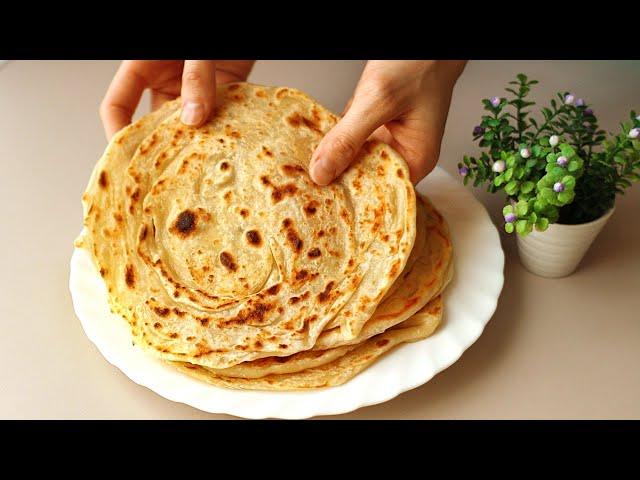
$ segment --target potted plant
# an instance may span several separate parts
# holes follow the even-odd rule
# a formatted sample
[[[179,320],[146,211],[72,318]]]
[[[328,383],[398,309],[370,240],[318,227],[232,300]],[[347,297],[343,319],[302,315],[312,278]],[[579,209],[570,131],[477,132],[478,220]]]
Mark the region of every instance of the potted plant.
[[[506,204],[503,210],[505,232],[516,233],[521,261],[528,270],[544,277],[562,277],[573,272],[597,235],[613,213],[616,195],[640,179],[640,117],[632,110],[629,122],[621,123],[621,133],[607,135],[600,129],[594,112],[585,101],[568,92],[559,92],[547,107],[541,108],[538,119],[532,117],[530,107],[536,103],[527,99],[532,86],[539,83],[520,73],[506,90],[511,95],[482,100],[486,113],[472,134],[483,150],[478,157],[466,156],[457,168],[466,185],[471,180],[475,187],[486,183],[488,192],[504,191]]]

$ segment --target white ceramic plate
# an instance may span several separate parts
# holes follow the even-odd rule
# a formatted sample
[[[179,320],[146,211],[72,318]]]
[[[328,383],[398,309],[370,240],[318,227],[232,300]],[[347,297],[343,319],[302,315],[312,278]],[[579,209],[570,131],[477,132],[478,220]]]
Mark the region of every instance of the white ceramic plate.
[[[485,209],[459,181],[438,168],[417,187],[427,195],[449,223],[454,247],[454,277],[444,294],[444,322],[430,338],[397,347],[350,381],[341,386],[302,392],[268,392],[233,390],[216,387],[200,382],[177,371],[132,345],[128,324],[120,317],[111,313],[108,306],[106,289],[87,252],[76,248],[71,259],[70,289],[75,310],[87,335],[108,361],[117,367],[133,381],[172,401],[184,403],[201,410],[213,413],[224,413],[247,418],[287,418],[294,419],[349,412],[362,407],[387,401],[406,391],[420,386],[456,361],[468,347],[476,341],[494,312],[503,284],[504,257],[498,234]]]

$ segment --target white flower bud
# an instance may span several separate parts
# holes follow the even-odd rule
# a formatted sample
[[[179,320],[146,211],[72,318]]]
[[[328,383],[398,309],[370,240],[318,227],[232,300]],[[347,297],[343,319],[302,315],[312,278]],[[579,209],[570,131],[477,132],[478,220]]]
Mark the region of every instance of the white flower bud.
[[[638,128],[632,128],[634,129],[630,130],[629,135],[628,133],[629,138],[635,139],[639,137],[640,133],[640,129]]]
[[[528,148],[523,148],[520,150],[520,154],[522,158],[526,158],[525,159],[530,157],[530,152]]]
[[[559,142],[559,137],[556,135],[552,135],[549,139],[549,144],[553,147],[557,146],[557,145]]]
[[[573,103],[575,98],[574,97],[572,94],[568,94],[565,96],[564,103],[567,104],[571,104]]]
[[[500,160],[496,161],[495,161],[492,166],[492,170],[497,173],[501,173],[505,170],[506,166],[504,161]]]

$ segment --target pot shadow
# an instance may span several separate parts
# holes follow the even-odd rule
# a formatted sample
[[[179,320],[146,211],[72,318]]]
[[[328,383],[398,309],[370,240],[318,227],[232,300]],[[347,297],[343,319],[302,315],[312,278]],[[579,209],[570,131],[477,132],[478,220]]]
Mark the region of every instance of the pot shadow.
[[[519,262],[514,240],[500,235],[505,253],[505,280],[495,313],[476,342],[464,352],[455,363],[435,376],[424,385],[404,393],[386,403],[363,408],[346,415],[317,417],[325,419],[376,419],[399,418],[407,419],[418,418],[438,418],[447,404],[451,404],[453,397],[463,397],[473,383],[482,382],[484,377],[493,369],[499,366],[504,355],[512,345],[511,339],[520,327],[522,317],[512,313],[520,311],[524,290],[524,281],[527,276]]]
[[[607,269],[614,271],[624,267],[630,257],[637,253],[638,247],[640,243],[640,229],[633,230],[628,228],[628,223],[625,223],[622,218],[615,219],[614,216],[595,239],[576,270],[576,273],[588,272],[592,270]]]

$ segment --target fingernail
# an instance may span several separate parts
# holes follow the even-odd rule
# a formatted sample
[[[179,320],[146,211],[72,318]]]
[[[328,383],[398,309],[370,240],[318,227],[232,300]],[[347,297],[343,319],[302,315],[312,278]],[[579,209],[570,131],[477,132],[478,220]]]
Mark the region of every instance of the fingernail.
[[[188,125],[197,125],[201,123],[204,119],[204,106],[201,104],[193,102],[187,102],[183,107],[181,115],[181,121]]]
[[[314,182],[322,186],[327,185],[334,179],[334,172],[327,168],[325,162],[323,162],[322,158],[318,158],[312,163],[311,170],[311,177]]]

